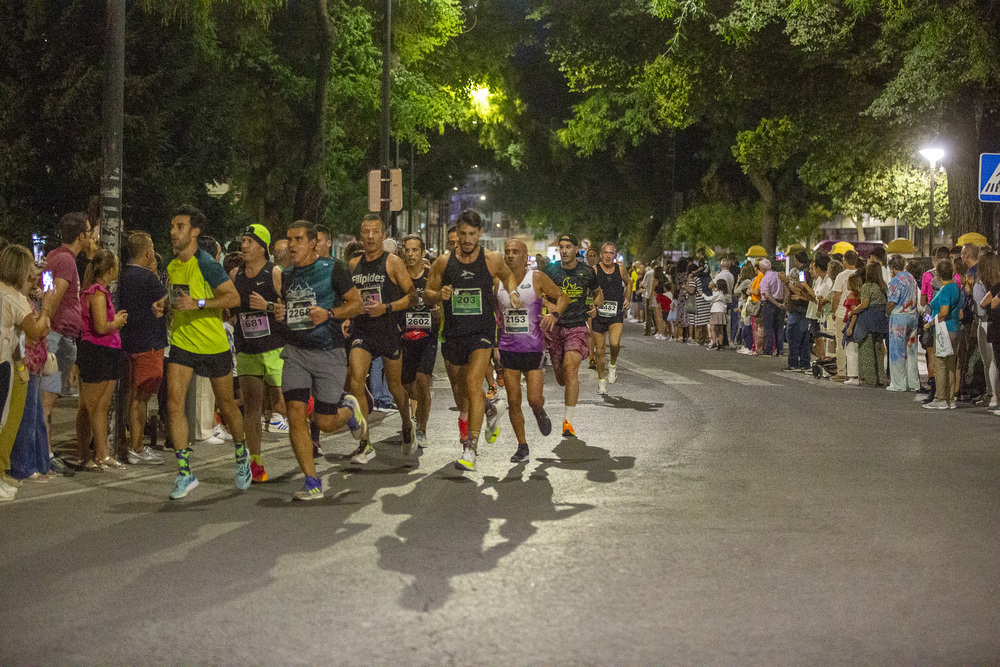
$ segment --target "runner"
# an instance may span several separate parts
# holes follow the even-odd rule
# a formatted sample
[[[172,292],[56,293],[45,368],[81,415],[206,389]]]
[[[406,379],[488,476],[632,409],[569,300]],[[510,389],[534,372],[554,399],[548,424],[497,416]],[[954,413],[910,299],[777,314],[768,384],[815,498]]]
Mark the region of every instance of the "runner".
[[[455,251],[438,258],[432,266],[424,294],[425,302],[444,304],[444,334],[443,355],[448,364],[449,376],[460,412],[459,426],[463,452],[455,465],[458,470],[475,470],[478,441],[487,407],[483,385],[496,335],[496,295],[494,291],[494,277],[500,278],[510,293],[516,292],[516,284],[512,273],[499,255],[480,246],[479,240],[483,232],[483,224],[479,212],[467,210],[458,216],[457,227],[459,242]],[[494,408],[487,426],[489,432],[495,432],[499,414]],[[516,309],[521,306],[519,298],[512,293],[512,304]]]
[[[626,274],[624,268],[616,262],[617,252],[614,242],[606,242],[601,247],[600,256],[601,260],[596,270],[597,282],[603,296],[603,302],[592,322],[592,339],[594,344],[599,382],[598,395],[606,394],[607,384],[615,384],[617,375],[616,365],[619,354],[625,308],[629,302],[631,294],[631,283]],[[606,334],[610,337],[610,363],[605,379],[605,362],[604,355]]]
[[[589,361],[588,370],[596,370],[597,366],[595,358],[595,341],[593,327],[594,316],[590,315],[587,320]],[[600,262],[599,252],[593,247],[586,249],[586,264],[596,271],[597,267]],[[593,296],[588,296],[587,302],[588,310],[593,300]]]
[[[350,390],[359,401],[365,400],[366,378],[371,368],[373,357],[381,357],[388,387],[400,413],[403,445],[407,452],[411,450],[414,436],[406,393],[402,384],[401,334],[400,317],[394,314],[416,305],[416,292],[405,264],[399,257],[384,250],[385,232],[381,218],[376,214],[370,214],[362,221],[360,235],[365,254],[350,260],[353,282],[358,289],[364,304],[364,311],[353,318],[350,325],[352,339],[349,360]],[[375,450],[365,437],[350,459],[357,464],[365,464],[375,457]]]
[[[404,313],[402,341],[402,361],[401,380],[406,390],[408,401],[416,401],[415,419],[416,423],[415,441],[418,447],[423,448],[427,446],[426,432],[431,402],[431,379],[437,355],[437,337],[440,315],[439,306],[429,307],[423,299],[429,272],[423,261],[424,245],[420,235],[408,235],[401,240],[406,268],[417,293],[417,305]],[[403,442],[403,454],[408,456],[413,453],[412,443]]]
[[[247,444],[250,450],[252,482],[266,482],[268,477],[261,459],[262,414],[265,401],[265,385],[273,414],[268,426],[270,431],[286,433],[285,408],[281,392],[282,361],[280,356],[285,338],[285,327],[275,321],[274,310],[281,288],[281,270],[268,259],[267,250],[270,243],[270,233],[262,224],[251,224],[242,234],[241,249],[244,265],[233,270],[231,276],[240,298],[240,306],[232,311],[235,317],[234,336],[237,375],[243,402]]]
[[[511,309],[510,294],[502,285],[498,291],[498,299],[504,315],[504,328],[499,341],[499,352],[504,374],[510,421],[518,441],[517,451],[511,458],[511,462],[518,463],[528,461],[529,450],[526,440],[523,413],[521,409],[521,373],[525,374],[529,405],[533,412],[541,434],[545,437],[551,433],[551,421],[544,409],[544,371],[542,363],[544,344],[543,331],[551,330],[569,303],[568,298],[543,271],[529,270],[527,263],[527,246],[521,240],[509,240],[505,245],[504,261],[513,273],[521,305],[519,309]],[[554,307],[542,318],[543,294],[556,303]]]
[[[588,353],[589,333],[586,325],[588,316],[602,306],[603,299],[594,270],[577,259],[578,238],[571,234],[561,235],[558,242],[561,258],[561,262],[554,262],[547,268],[547,274],[571,301],[557,323],[550,331],[544,331],[545,342],[559,385],[565,387],[564,396],[565,409],[563,427],[563,437],[576,437],[571,422],[579,394],[578,372],[581,361]],[[589,295],[595,296],[592,305],[588,308],[586,301]]]
[[[248,454],[245,444],[243,419],[234,399],[232,375],[233,363],[228,338],[222,324],[221,310],[239,306],[239,296],[235,287],[219,263],[198,247],[198,239],[207,224],[206,216],[194,206],[182,205],[171,220],[171,240],[176,256],[167,267],[170,302],[173,313],[170,329],[170,352],[167,376],[169,429],[179,470],[170,498],[176,500],[184,497],[200,483],[191,472],[189,458],[191,453],[185,404],[188,388],[194,375],[209,378],[224,424],[233,438],[237,466],[235,486],[242,491],[250,486],[251,478]]]
[[[367,440],[367,422],[358,400],[343,391],[348,369],[341,321],[363,312],[361,296],[353,284],[347,264],[335,259],[319,258],[316,252],[317,234],[315,225],[300,219],[287,229],[290,266],[282,273],[281,300],[275,307],[275,318],[287,324],[286,342],[283,352],[282,389],[289,419],[291,445],[305,480],[303,488],[292,496],[301,502],[323,498],[322,481],[317,477],[309,429],[308,404],[311,396],[314,403],[313,418],[323,431],[331,432],[346,424],[356,439]]]

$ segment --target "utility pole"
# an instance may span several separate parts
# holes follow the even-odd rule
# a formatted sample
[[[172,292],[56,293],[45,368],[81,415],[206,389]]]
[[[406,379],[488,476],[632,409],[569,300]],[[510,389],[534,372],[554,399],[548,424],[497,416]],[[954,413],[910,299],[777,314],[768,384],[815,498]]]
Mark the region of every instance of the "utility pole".
[[[103,112],[103,170],[101,182],[101,237],[104,247],[119,255],[122,220],[122,170],[123,136],[124,63],[125,0],[107,0],[106,70]],[[124,440],[124,423],[123,414],[125,383],[118,383],[118,390],[110,408],[108,425],[113,452],[117,453],[117,449]]]
[[[391,55],[391,0],[385,0],[384,9],[384,29],[382,87],[381,93],[382,105],[382,131],[380,151],[381,155],[381,203],[380,212],[383,225],[391,224],[391,236],[395,238],[397,234],[395,220],[391,218],[391,200],[390,145],[390,77]]]

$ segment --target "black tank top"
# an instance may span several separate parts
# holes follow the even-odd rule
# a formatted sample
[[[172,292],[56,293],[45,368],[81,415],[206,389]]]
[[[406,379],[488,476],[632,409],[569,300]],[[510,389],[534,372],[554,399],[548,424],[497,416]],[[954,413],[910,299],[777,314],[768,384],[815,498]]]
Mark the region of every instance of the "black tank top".
[[[249,304],[250,294],[256,292],[268,302],[275,302],[279,297],[273,286],[273,275],[274,265],[269,260],[253,278],[247,276],[245,267],[240,267],[235,276],[234,285],[240,297],[240,306],[235,310],[236,318],[234,325],[234,341],[237,352],[249,354],[258,354],[283,347],[285,343],[285,328],[283,324],[276,321],[273,314],[251,309]]]
[[[404,337],[415,340],[420,339],[437,331],[436,320],[430,313],[431,308],[424,301],[424,295],[429,271],[425,267],[420,277],[412,279],[417,296],[417,307],[403,311],[402,325],[404,332]]]
[[[370,262],[363,254],[352,272],[352,279],[361,294],[362,300],[366,306],[370,303],[383,303],[388,307],[403,296],[403,290],[388,277],[387,268],[388,253],[383,252],[378,258]],[[374,330],[378,327],[385,327],[388,322],[398,329],[399,313],[387,313],[385,315],[373,318],[365,314],[357,315],[352,321],[353,327],[358,334]]]
[[[480,246],[477,258],[469,264],[460,263],[454,251],[450,254],[443,276],[442,285],[452,285],[452,298],[444,303],[445,337],[454,338],[478,335],[492,336],[496,330],[496,297],[494,291],[494,279],[485,260],[485,250]]]
[[[625,288],[625,284],[621,274],[621,269],[616,262],[613,272],[609,274],[605,272],[603,265],[599,264],[596,269],[597,282],[598,286],[602,291],[604,304],[617,303],[615,315],[622,310],[624,300]],[[605,305],[599,312],[599,316],[604,317],[613,317],[609,311],[609,306]]]

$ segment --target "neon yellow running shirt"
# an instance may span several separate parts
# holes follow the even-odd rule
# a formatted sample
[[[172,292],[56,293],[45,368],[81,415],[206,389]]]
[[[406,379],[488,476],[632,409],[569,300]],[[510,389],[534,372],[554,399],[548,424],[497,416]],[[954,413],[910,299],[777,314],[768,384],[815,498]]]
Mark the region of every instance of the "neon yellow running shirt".
[[[221,308],[205,308],[186,311],[173,311],[170,331],[170,344],[191,353],[198,354],[216,354],[230,351],[229,343],[221,319]],[[182,292],[186,292],[194,300],[214,298],[214,290],[229,279],[222,266],[203,250],[198,249],[188,262],[181,262],[176,258],[169,263],[167,269],[171,306]]]

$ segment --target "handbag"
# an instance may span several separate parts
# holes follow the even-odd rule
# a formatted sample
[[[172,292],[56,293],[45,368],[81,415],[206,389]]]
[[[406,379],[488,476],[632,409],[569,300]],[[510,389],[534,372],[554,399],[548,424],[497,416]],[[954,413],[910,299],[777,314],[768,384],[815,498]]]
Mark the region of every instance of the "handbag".
[[[942,358],[950,356],[954,354],[950,336],[945,321],[936,320],[934,329],[935,333],[935,356]]]
[[[746,306],[746,311],[749,316],[756,317],[760,313],[762,305],[760,300],[756,301],[749,299]]]
[[[50,376],[55,375],[58,371],[58,363],[55,353],[49,352],[41,374],[44,376]]]
[[[697,292],[694,294],[689,294],[685,302],[685,309],[687,313],[692,315],[697,314],[697,304],[696,299],[699,297]]]

